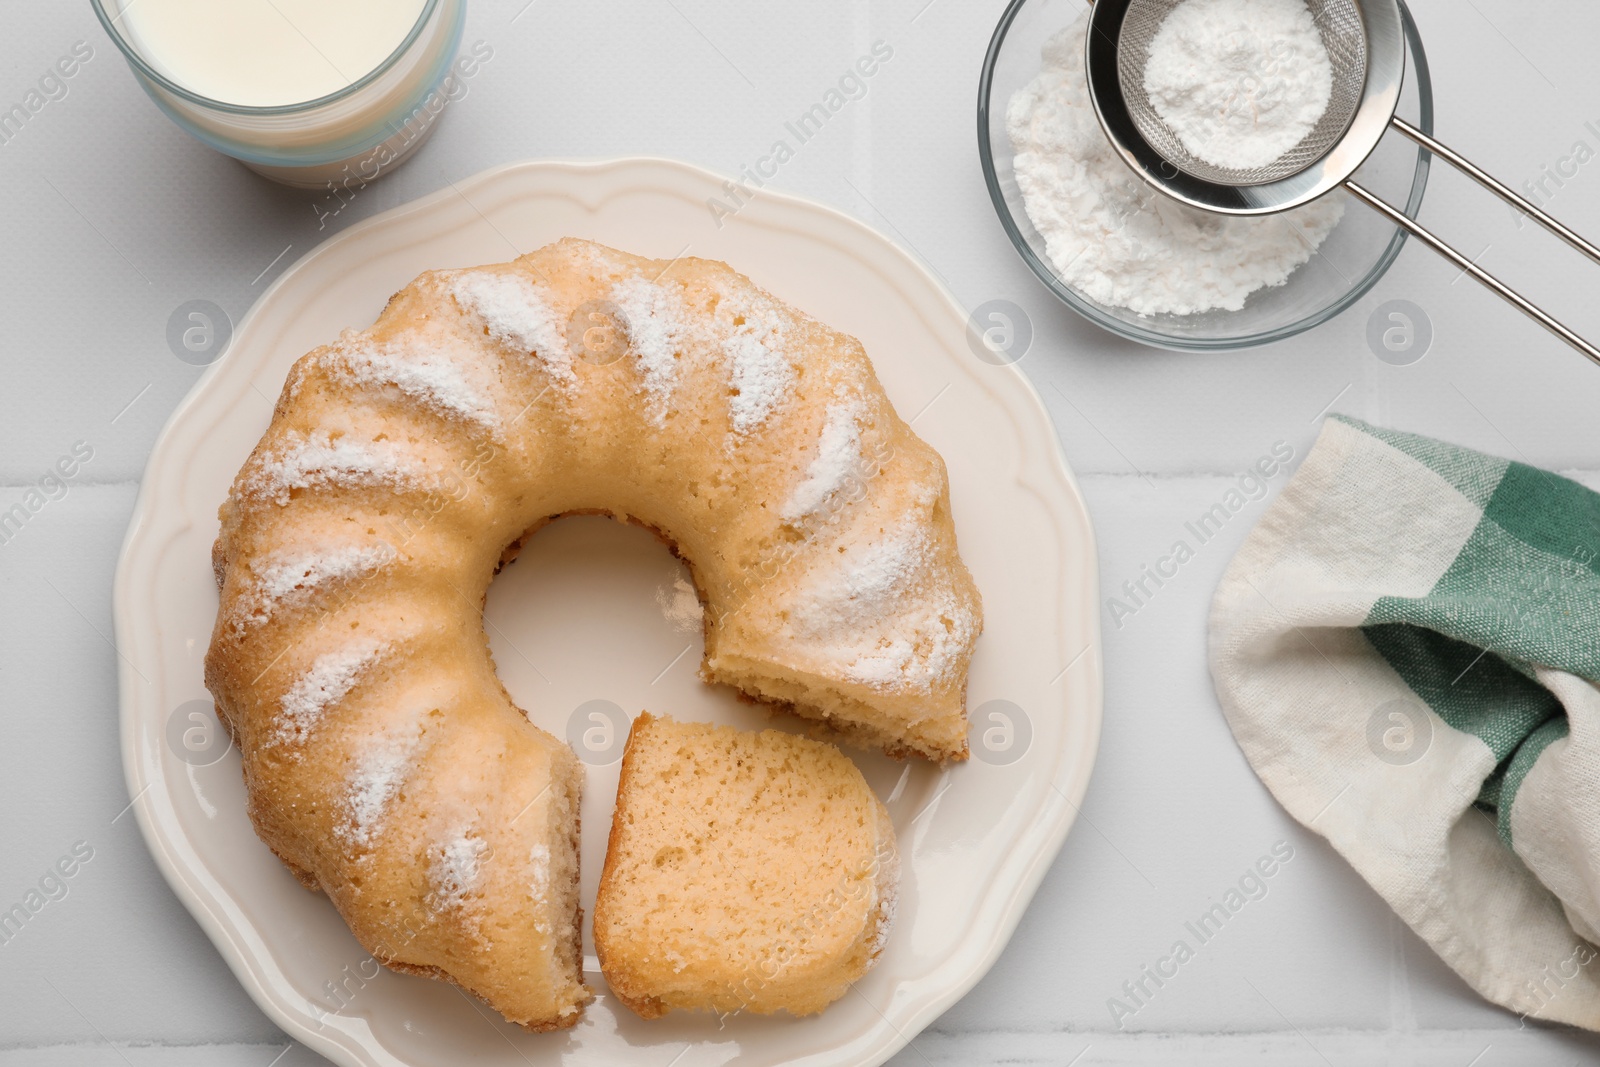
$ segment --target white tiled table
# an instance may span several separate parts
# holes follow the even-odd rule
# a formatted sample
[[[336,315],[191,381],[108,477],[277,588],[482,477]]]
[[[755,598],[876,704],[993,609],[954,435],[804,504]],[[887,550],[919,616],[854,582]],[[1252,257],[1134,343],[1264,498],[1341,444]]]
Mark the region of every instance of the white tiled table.
[[[976,160],[973,113],[978,72],[999,0],[820,0],[768,15],[726,0],[473,1],[466,36],[494,53],[423,153],[320,225],[316,197],[272,186],[186,139],[144,98],[83,2],[7,5],[0,40],[0,106],[9,106],[81,38],[95,55],[0,151],[4,202],[0,246],[0,511],[81,440],[94,449],[69,489],[0,550],[0,857],[0,905],[10,906],[77,840],[95,851],[58,900],[0,949],[0,1064],[302,1065],[323,1061],[287,1041],[254,1007],[158,874],[129,815],[118,754],[109,590],[116,554],[152,439],[199,372],[173,358],[163,338],[168,314],[185,299],[210,298],[238,319],[274,275],[332,231],[491,165],[524,158],[660,154],[731,172],[754,159],[879,38],[895,51],[868,91],[784,166],[775,184],[855,213],[925,258],[967,306],[1004,296],[1031,314],[1037,339],[1022,364],[1042,392],[1091,505],[1108,592],[1152,560],[1254,460],[1282,440],[1304,455],[1327,408],[1552,467],[1600,486],[1600,373],[1414,244],[1364,303],[1305,338],[1240,355],[1180,356],[1123,345],[1060,308],[1019,262],[994,219]],[[1214,582],[1264,503],[1243,512],[1136,616],[1106,626],[1107,697],[1104,742],[1083,815],[1003,958],[973,992],[893,1063],[1565,1065],[1600,1060],[1600,1038],[1519,1023],[1475,998],[1326,846],[1286,818],[1248,769],[1220,717],[1204,661],[1204,620]],[[1600,151],[1600,6],[1581,0],[1414,0],[1435,73],[1440,135],[1517,185],[1561,164],[1579,140]],[[1592,336],[1600,336],[1600,275],[1453,174],[1437,169],[1423,217]],[[1257,858],[1282,841],[1296,850],[1265,899],[1250,905],[1118,1032],[1106,1004]],[[1381,364],[1364,342],[1371,309],[1398,296],[1420,304],[1437,330],[1432,352],[1409,368]],[[1581,231],[1600,233],[1600,162],[1584,162],[1556,193],[1553,210]]]

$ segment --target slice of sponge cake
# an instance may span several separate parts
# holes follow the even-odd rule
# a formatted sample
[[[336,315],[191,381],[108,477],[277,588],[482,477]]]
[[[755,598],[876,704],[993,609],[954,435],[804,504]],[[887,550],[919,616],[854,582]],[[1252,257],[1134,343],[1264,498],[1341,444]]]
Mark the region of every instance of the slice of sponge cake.
[[[604,977],[618,999],[645,1019],[673,1009],[811,1015],[843,995],[876,961],[892,919],[899,866],[889,815],[854,764],[832,745],[773,730],[753,732],[655,717],[646,712],[636,718],[628,739],[594,919],[595,943]]]

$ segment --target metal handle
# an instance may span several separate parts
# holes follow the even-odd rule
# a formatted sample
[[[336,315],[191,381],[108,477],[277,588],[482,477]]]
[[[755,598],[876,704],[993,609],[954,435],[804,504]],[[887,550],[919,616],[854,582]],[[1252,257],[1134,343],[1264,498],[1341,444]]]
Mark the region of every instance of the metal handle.
[[[1571,246],[1595,261],[1600,263],[1600,248],[1589,242],[1460,155],[1396,115],[1391,122],[1392,127],[1432,153],[1442,158],[1562,239]]]
[[[1600,366],[1600,350],[1483,269],[1417,222],[1354,181],[1347,179],[1343,184],[1353,195],[1486,286]],[[1391,122],[1391,126],[1426,149],[1444,159],[1596,262],[1600,262],[1600,250],[1458,154],[1397,116]]]

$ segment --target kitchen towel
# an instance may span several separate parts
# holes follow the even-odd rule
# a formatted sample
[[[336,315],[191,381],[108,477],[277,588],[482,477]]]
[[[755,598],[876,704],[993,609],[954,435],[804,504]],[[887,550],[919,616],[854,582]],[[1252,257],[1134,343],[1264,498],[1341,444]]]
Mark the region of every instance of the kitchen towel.
[[[1217,588],[1210,621],[1211,668],[1222,707],[1241,748],[1264,783],[1295,818],[1326,838],[1437,953],[1484,997],[1528,1017],[1600,1030],[1600,821],[1600,494],[1545,470],[1333,416],[1290,483],[1250,535]]]

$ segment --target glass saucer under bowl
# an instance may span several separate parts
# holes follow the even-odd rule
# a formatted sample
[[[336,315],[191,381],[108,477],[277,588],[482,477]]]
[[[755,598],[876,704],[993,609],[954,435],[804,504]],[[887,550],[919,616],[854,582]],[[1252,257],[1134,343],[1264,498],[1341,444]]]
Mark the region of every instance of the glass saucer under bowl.
[[[1028,217],[1012,168],[1013,151],[1005,126],[1006,108],[1014,93],[1041,73],[1041,48],[1051,36],[1070,25],[1088,6],[1081,0],[1011,0],[994,31],[982,71],[977,112],[980,157],[987,186],[1002,225],[1026,264],[1069,307],[1111,332],[1148,345],[1177,350],[1237,349],[1289,338],[1331,319],[1361,298],[1385,273],[1407,239],[1405,231],[1354,202],[1316,253],[1281,286],[1255,291],[1239,311],[1215,310],[1200,313],[1143,315],[1094,301],[1062,279],[1050,264],[1044,240]],[[1424,195],[1431,156],[1401,136],[1390,133],[1356,175],[1362,183],[1415,219]],[[1397,113],[1431,136],[1433,129],[1432,87],[1426,56],[1413,18],[1401,3],[1410,62]],[[1342,189],[1329,195],[1350,199]]]

